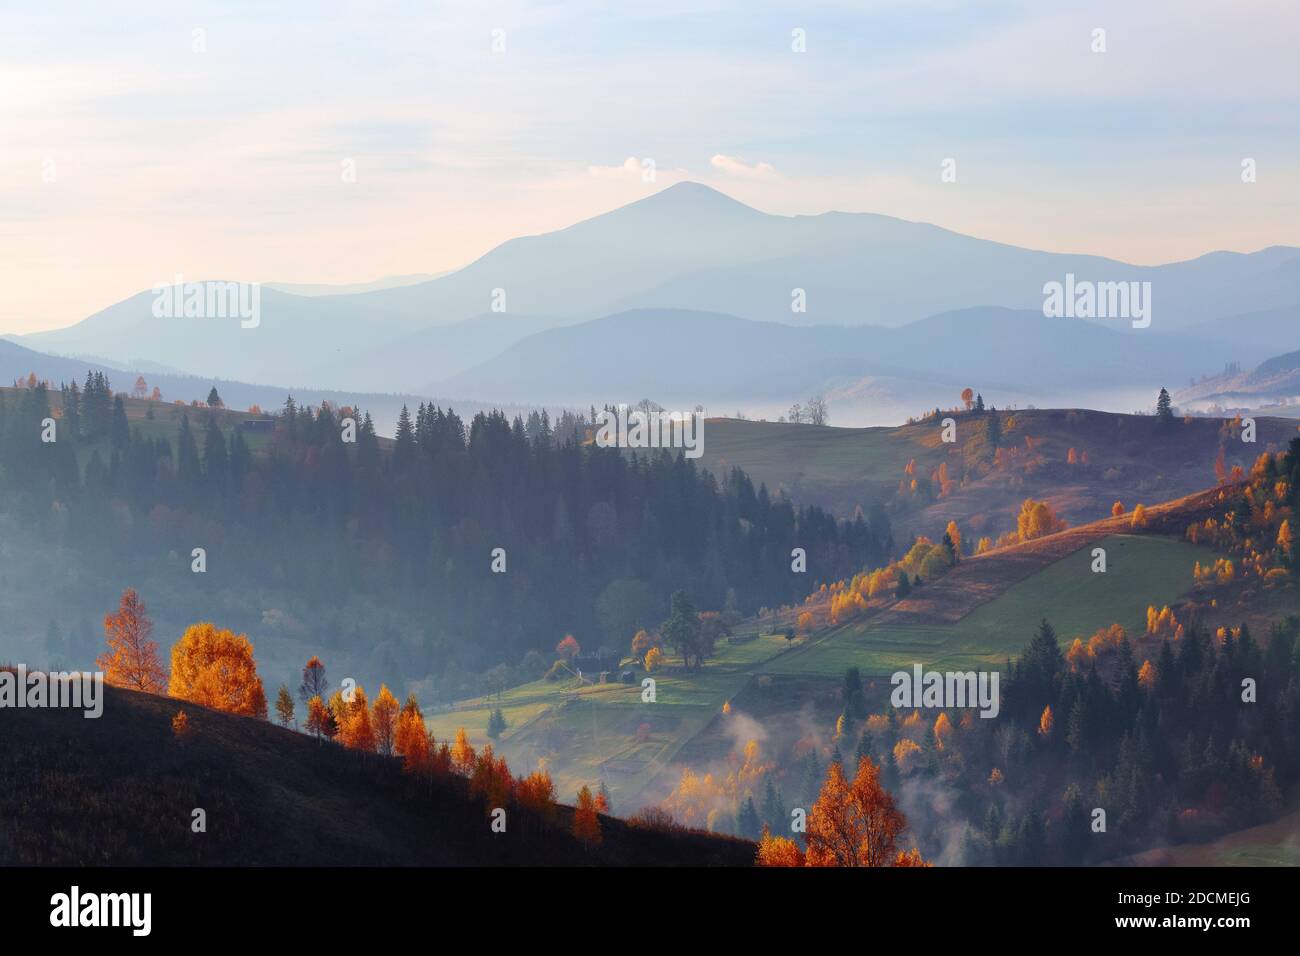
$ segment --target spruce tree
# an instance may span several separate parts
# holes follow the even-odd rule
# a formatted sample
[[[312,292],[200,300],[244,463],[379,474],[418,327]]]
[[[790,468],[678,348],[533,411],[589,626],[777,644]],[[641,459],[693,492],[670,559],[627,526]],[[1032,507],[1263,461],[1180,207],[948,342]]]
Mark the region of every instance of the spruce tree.
[[[753,801],[752,795],[748,795],[744,801],[737,818],[738,835],[746,839],[757,841],[762,835],[762,822]]]
[[[1002,432],[1000,418],[996,407],[990,406],[988,410],[985,428],[985,438],[990,447],[994,449],[998,448],[1002,439]]]
[[[1156,414],[1158,419],[1165,423],[1172,422],[1173,418],[1172,405],[1170,395],[1163,386],[1160,390],[1156,406]]]

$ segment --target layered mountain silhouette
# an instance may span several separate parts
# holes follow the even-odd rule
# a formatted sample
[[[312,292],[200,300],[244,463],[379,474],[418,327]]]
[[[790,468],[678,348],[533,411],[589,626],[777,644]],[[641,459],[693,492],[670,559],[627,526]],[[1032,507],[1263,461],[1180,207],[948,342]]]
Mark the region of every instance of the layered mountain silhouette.
[[[271,286],[262,289],[260,325],[247,330],[235,319],[154,318],[152,292],[142,292],[67,328],[23,336],[22,345],[62,355],[91,356],[125,367],[156,366],[254,383],[379,391],[426,391],[434,384],[496,399],[525,394],[528,401],[599,400],[609,376],[600,368],[611,362],[650,385],[693,376],[698,391],[740,395],[750,386],[774,389],[784,379],[795,395],[823,369],[822,381],[886,373],[928,381],[971,371],[950,365],[969,362],[1008,383],[1033,373],[1058,382],[1062,368],[1094,361],[1093,376],[1124,378],[1132,365],[1121,353],[1133,348],[1147,370],[1167,352],[1179,380],[1214,370],[1175,363],[1182,346],[1163,340],[1170,332],[1191,332],[1200,343],[1227,344],[1230,358],[1252,364],[1278,351],[1274,323],[1257,317],[1294,315],[1300,303],[1300,248],[1273,247],[1249,254],[1218,252],[1180,263],[1140,267],[1094,256],[1035,251],[954,233],[936,226],[871,214],[775,215],[756,210],[701,184],[683,183],[556,232],[509,240],[459,271],[427,281],[349,294],[296,295]],[[1125,319],[1063,320],[1042,317],[1043,284],[1071,274],[1080,282],[1151,282],[1152,326],[1138,334]],[[676,342],[659,367],[630,368],[628,355],[610,356],[578,336],[615,336],[608,348],[636,346],[657,314],[665,321],[659,336]],[[1016,334],[1029,339],[981,347],[979,333],[962,325],[978,306],[1017,311]],[[1236,322],[1250,313],[1264,332],[1238,336]],[[779,381],[764,383],[773,361],[758,353],[778,347]],[[936,329],[959,338],[931,348]],[[696,313],[688,331],[673,314]],[[691,349],[710,357],[692,366]]]

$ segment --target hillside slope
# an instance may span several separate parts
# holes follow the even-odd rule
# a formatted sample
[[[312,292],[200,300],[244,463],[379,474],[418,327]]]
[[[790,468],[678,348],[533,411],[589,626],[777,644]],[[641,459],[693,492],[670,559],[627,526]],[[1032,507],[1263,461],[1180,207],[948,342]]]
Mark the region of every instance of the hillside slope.
[[[1082,410],[1035,409],[1001,413],[1003,462],[996,466],[985,438],[986,423],[978,417],[956,415],[956,443],[943,444],[938,423],[931,421],[890,428],[857,429],[718,419],[706,421],[703,463],[716,471],[738,467],[774,494],[783,490],[797,503],[822,505],[844,518],[875,503],[894,504],[891,516],[897,541],[918,533],[941,536],[948,520],[957,520],[966,535],[996,534],[1014,528],[1015,514],[1025,497],[1045,498],[1072,526],[1106,517],[1116,499],[1131,507],[1140,502],[1171,501],[1196,492],[1215,482],[1215,460],[1222,447],[1226,470],[1238,464],[1247,470],[1260,452],[1282,450],[1297,432],[1294,420],[1259,417],[1255,444],[1240,442],[1240,431],[1222,419],[1201,418],[1162,425],[1155,417]],[[945,463],[954,484],[946,495],[899,497],[899,483],[914,477],[924,486]],[[1076,464],[1068,461],[1071,448],[1076,451]],[[915,459],[913,476],[904,470]]]
[[[518,818],[505,834],[491,833],[484,806],[468,797],[466,781],[457,776],[428,783],[402,774],[396,759],[348,751],[255,719],[239,717],[157,696],[105,687],[104,714],[91,720],[72,710],[4,710],[0,752],[0,865],[469,865],[750,865],[755,847],[746,841],[690,833],[640,829],[613,818],[601,817],[602,843],[588,851],[567,832],[572,810],[561,806],[554,830],[528,833]],[[171,718],[183,706],[192,731],[182,743],[171,733]],[[206,810],[206,833],[191,832],[192,810]]]

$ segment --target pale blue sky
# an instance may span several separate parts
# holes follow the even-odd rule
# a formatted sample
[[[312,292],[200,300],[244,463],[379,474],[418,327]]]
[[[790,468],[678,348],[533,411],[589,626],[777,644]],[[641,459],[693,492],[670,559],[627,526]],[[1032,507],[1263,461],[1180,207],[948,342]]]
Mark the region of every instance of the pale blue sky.
[[[1300,6],[1293,2],[1045,2],[964,4],[919,0],[798,4],[697,2],[413,3],[58,3],[7,0],[0,17],[0,332],[64,325],[175,274],[263,281],[343,282],[456,267],[512,236],[558,228],[686,178],[706,182],[764,210],[785,214],[842,210],[882,212],[1031,247],[1092,252],[1143,263],[1300,242]],[[1246,156],[1258,162],[1258,183],[1242,184],[1239,165]],[[940,183],[940,163],[956,158],[957,183]],[[642,183],[638,160],[656,162],[656,182]],[[1091,52],[1092,30],[1106,29],[1106,53]],[[807,31],[807,53],[790,50],[795,28]],[[493,29],[505,30],[505,52],[492,52]],[[356,182],[343,181],[345,160],[355,161]],[[200,29],[207,50],[193,50]]]

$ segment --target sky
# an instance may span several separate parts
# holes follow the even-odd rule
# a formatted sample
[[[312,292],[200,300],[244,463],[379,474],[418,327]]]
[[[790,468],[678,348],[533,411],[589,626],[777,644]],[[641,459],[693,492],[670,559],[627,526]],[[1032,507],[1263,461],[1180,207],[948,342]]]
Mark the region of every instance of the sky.
[[[706,183],[764,211],[789,215],[837,210],[884,213],[1032,248],[1097,254],[1143,264],[1300,243],[1300,9],[1295,0],[953,3],[942,0],[848,0],[828,3],[630,2],[222,2],[127,0],[117,4],[7,0],[0,4],[0,333],[63,327],[172,276],[268,282],[342,283],[458,268],[509,238],[558,229],[686,179]],[[1254,163],[1255,182],[1242,182],[1246,160]]]

